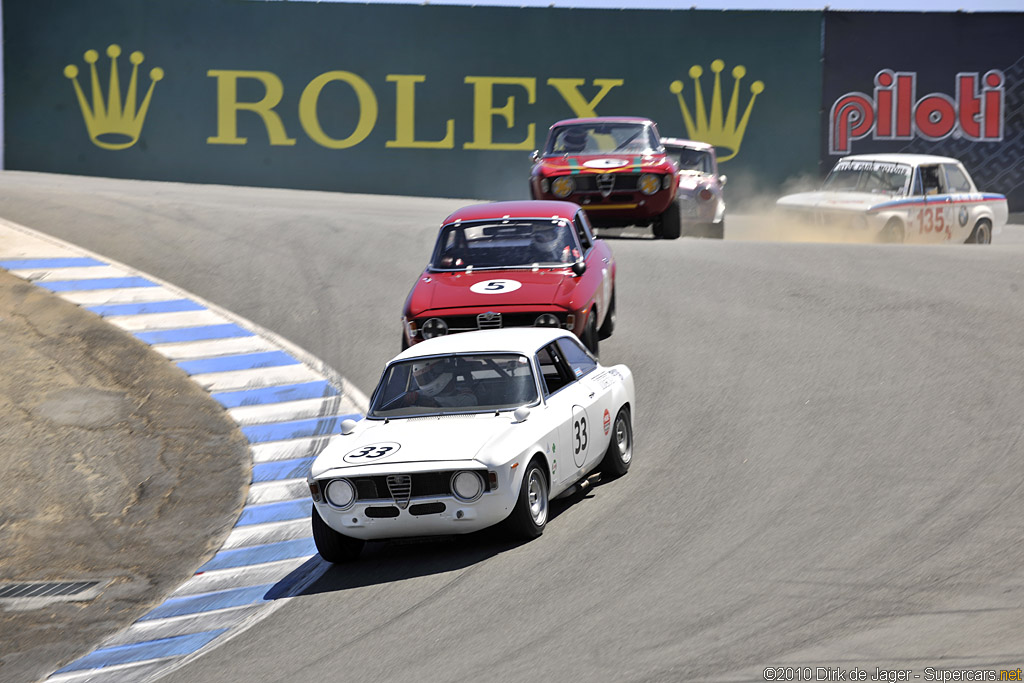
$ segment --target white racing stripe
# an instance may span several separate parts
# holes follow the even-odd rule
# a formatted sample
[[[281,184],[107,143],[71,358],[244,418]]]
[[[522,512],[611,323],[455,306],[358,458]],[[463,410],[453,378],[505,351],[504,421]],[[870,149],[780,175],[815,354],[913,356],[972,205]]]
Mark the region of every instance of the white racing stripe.
[[[78,305],[90,308],[190,373],[190,379],[214,395],[249,440],[253,465],[259,470],[261,481],[253,482],[238,522],[217,554],[158,606],[135,623],[46,679],[54,683],[143,683],[173,669],[245,631],[314,581],[327,567],[315,553],[309,524],[310,496],[304,479],[297,479],[286,462],[278,469],[276,462],[313,457],[322,450],[345,417],[359,418],[365,411],[368,399],[335,371],[299,347],[245,319],[146,274],[35,231],[0,219],[0,267]],[[246,368],[207,372],[202,370],[236,366]]]

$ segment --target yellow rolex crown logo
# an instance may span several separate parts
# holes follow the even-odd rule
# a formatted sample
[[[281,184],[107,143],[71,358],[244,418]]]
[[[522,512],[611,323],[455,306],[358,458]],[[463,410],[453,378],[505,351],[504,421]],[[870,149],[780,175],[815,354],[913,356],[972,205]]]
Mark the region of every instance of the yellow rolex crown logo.
[[[689,75],[693,82],[694,98],[693,116],[683,97],[684,84],[680,79],[670,83],[670,90],[677,97],[689,138],[711,144],[725,151],[724,155],[718,157],[718,161],[725,161],[737,156],[757,95],[764,91],[764,82],[755,80],[749,87],[751,96],[741,117],[738,121],[741,80],[746,76],[746,68],[739,64],[731,70],[734,82],[728,109],[724,110],[721,79],[721,73],[725,67],[724,60],[716,59],[710,64],[714,77],[710,114],[707,109],[700,81],[704,69],[698,65],[690,66]]]
[[[84,52],[84,60],[89,64],[92,105],[90,105],[77,78],[79,71],[77,66],[70,64],[65,67],[63,73],[73,84],[90,139],[100,148],[116,150],[132,147],[138,140],[156,82],[163,78],[165,72],[159,67],[151,69],[149,87],[140,106],[136,108],[138,92],[138,76],[139,66],[144,60],[143,52],[135,51],[129,57],[132,67],[127,91],[122,99],[117,60],[121,53],[121,47],[113,44],[107,47],[106,54],[111,60],[110,74],[106,102],[104,98],[96,63],[99,58],[97,51],[91,49]]]

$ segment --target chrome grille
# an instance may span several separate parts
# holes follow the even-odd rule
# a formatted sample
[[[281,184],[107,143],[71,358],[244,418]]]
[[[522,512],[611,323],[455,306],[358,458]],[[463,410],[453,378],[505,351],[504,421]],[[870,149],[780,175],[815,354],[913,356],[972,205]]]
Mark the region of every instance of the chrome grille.
[[[488,311],[477,315],[477,325],[479,329],[487,329],[502,328],[502,314],[499,312]]]
[[[598,189],[603,196],[607,197],[613,190],[615,183],[615,174],[604,174],[597,176],[596,181]]]
[[[412,477],[407,474],[387,475],[387,484],[391,495],[395,503],[399,508],[404,510],[408,507],[412,489]]]

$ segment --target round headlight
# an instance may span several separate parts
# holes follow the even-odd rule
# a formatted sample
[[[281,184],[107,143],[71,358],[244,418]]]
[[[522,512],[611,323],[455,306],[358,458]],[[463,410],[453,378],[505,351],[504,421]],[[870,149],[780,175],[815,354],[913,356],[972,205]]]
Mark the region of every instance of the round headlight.
[[[424,339],[431,339],[437,337],[446,335],[448,331],[448,327],[444,320],[439,318],[432,318],[424,322],[421,331],[422,335]]]
[[[565,198],[572,194],[575,188],[575,184],[573,180],[570,176],[561,176],[554,179],[551,184],[551,193],[560,198]]]
[[[712,199],[713,193],[707,188],[702,188],[699,194],[700,199],[706,201]]]
[[[482,494],[484,490],[484,483],[482,478],[477,472],[471,471],[461,471],[456,473],[452,476],[451,483],[452,494],[458,499],[464,502],[472,502],[478,499]]]
[[[559,327],[560,323],[558,319],[554,314],[549,313],[545,313],[538,316],[535,321],[534,326],[541,327]]]
[[[356,493],[354,487],[348,480],[342,479],[336,479],[327,484],[325,491],[325,496],[328,503],[337,508],[346,509],[352,505],[355,501]]]
[[[639,181],[639,190],[645,195],[652,195],[661,189],[661,177],[656,174],[646,173],[641,175]]]

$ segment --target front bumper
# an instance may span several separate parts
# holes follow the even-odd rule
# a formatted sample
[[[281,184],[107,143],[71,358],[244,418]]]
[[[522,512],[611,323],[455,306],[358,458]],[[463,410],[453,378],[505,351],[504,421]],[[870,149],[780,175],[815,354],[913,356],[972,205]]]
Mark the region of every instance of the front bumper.
[[[558,197],[545,189],[557,176],[542,178],[536,176],[531,179],[533,197],[539,199],[575,202],[583,208],[592,222],[598,224],[628,224],[649,222],[663,213],[675,198],[672,187],[664,187],[651,195],[645,195],[637,189],[637,180],[640,174],[580,174],[572,176],[576,184],[576,190],[566,197]]]
[[[558,319],[559,327],[578,334],[582,331],[584,316],[574,314],[556,306],[518,307],[487,307],[483,309],[447,309],[443,311],[427,311],[411,319],[403,318],[404,335],[411,346],[423,340],[421,331],[424,323],[433,318],[443,319],[448,327],[448,334],[485,329],[493,329],[509,327],[527,327],[534,326],[538,317],[545,314],[552,314]]]
[[[345,536],[365,540],[378,540],[409,537],[465,534],[481,530],[501,522],[511,513],[518,497],[518,487],[513,485],[511,478],[500,476],[497,488],[486,492],[477,500],[471,503],[463,502],[451,495],[438,495],[412,496],[406,504],[389,497],[358,501],[346,510],[340,510],[323,501],[314,501],[317,511],[328,526]]]

